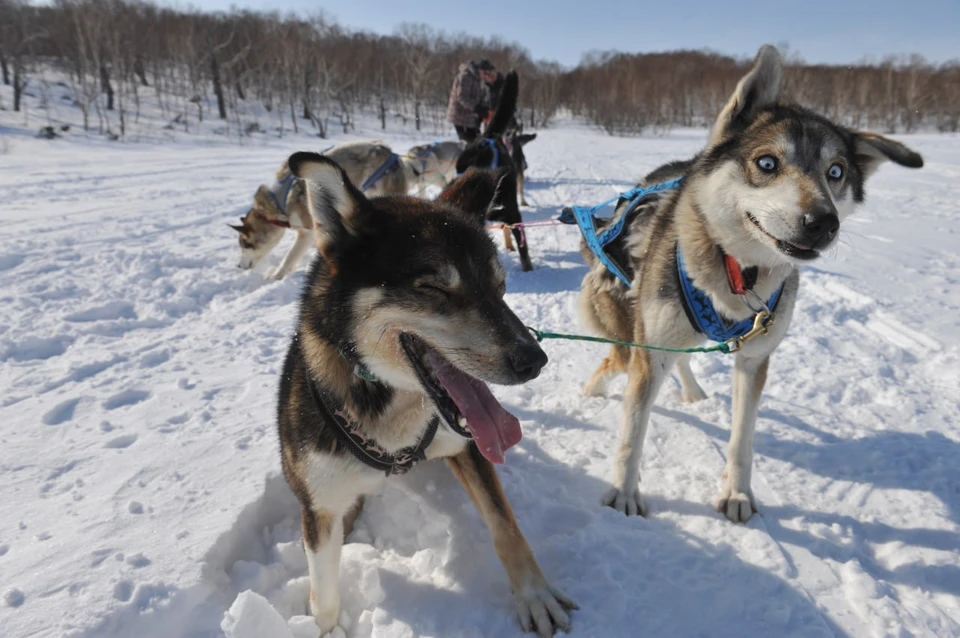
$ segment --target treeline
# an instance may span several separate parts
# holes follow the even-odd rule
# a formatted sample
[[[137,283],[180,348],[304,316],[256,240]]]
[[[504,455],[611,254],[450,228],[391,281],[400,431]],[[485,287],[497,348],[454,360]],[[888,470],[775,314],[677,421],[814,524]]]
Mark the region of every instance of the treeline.
[[[523,48],[492,39],[438,33],[424,25],[403,25],[391,36],[349,31],[320,14],[309,18],[237,10],[229,13],[186,12],[129,0],[55,0],[51,5],[33,6],[22,0],[0,0],[0,64],[4,83],[13,86],[13,110],[20,110],[23,93],[37,74],[52,65],[68,76],[77,107],[82,111],[84,126],[124,135],[128,119],[139,117],[142,97],[152,92],[164,116],[189,132],[192,123],[215,117],[246,129],[252,124],[243,115],[265,108],[283,128],[313,127],[322,138],[331,122],[349,131],[360,108],[376,111],[384,129],[393,117],[414,123],[418,130],[426,123],[442,126],[450,85],[460,63],[480,56],[489,57],[502,69],[516,68],[523,76],[524,117],[531,126],[545,126],[558,109],[561,69],[554,63],[534,63]]]
[[[331,124],[349,132],[359,111],[376,113],[384,129],[395,119],[421,127],[442,128],[449,88],[461,62],[487,56],[499,69],[517,69],[521,77],[521,120],[529,127],[545,127],[562,107],[616,135],[708,124],[750,62],[705,52],[686,51],[657,54],[600,53],[587,55],[575,69],[567,71],[554,62],[534,61],[522,46],[496,39],[438,32],[424,25],[401,25],[392,36],[347,30],[321,14],[309,17],[234,10],[228,13],[185,12],[133,0],[54,0],[51,5],[35,6],[23,0],[0,0],[0,67],[3,83],[13,87],[13,110],[21,110],[23,94],[45,69],[55,68],[68,78],[73,99],[86,128],[123,137],[130,121],[140,118],[143,96],[151,94],[164,119],[188,132],[204,119],[219,119],[238,135],[250,134],[259,126],[249,114],[266,111],[281,130],[308,127],[324,138]],[[855,126],[894,132],[930,127],[949,132],[960,129],[960,62],[933,65],[915,57],[853,66],[808,66],[796,60],[787,70],[788,91],[802,103]]]
[[[666,129],[677,126],[709,125],[751,62],[696,50],[656,54],[601,53],[586,56],[579,66],[563,76],[561,102],[576,115],[585,117],[611,134],[635,133],[647,127]],[[831,118],[857,128],[868,128],[892,133],[911,132],[923,127],[952,132],[960,131],[960,59],[939,65],[929,64],[919,55],[903,58],[891,57],[881,63],[837,66],[809,65],[788,57],[785,69],[785,93],[794,100]]]

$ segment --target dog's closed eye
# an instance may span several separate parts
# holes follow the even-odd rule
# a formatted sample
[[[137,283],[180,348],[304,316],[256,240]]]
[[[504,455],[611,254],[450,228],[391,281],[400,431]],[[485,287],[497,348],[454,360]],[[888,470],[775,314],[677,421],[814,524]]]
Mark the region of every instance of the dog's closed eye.
[[[454,266],[448,265],[437,270],[429,268],[413,277],[413,284],[415,289],[425,292],[449,296],[460,285],[461,279],[460,274]]]
[[[437,276],[427,276],[417,279],[414,283],[414,288],[418,291],[434,295],[440,295],[444,297],[448,297],[452,294],[443,281]]]

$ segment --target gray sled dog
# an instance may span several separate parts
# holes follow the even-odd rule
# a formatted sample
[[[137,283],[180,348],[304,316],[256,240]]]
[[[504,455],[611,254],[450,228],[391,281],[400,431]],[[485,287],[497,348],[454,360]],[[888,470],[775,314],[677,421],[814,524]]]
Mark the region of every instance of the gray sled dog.
[[[459,141],[441,141],[433,143],[412,147],[402,159],[416,177],[417,194],[421,194],[429,186],[436,186],[443,187],[452,182],[456,175],[456,163],[466,144]]]
[[[852,131],[781,98],[781,57],[774,47],[762,47],[751,70],[742,78],[714,124],[706,147],[695,158],[662,166],[642,180],[645,186],[683,176],[680,188],[644,198],[630,205],[621,202],[614,218],[627,214],[627,227],[607,252],[623,265],[632,284],[629,288],[614,277],[591,251],[582,249],[590,269],[581,286],[581,316],[596,332],[609,338],[680,349],[702,345],[712,328],[702,322],[704,307],[713,305],[712,321],[722,326],[753,321],[768,306],[775,322],[763,325],[736,353],[733,369],[732,424],[727,461],[715,507],[733,522],[746,522],[757,509],[751,486],[754,428],[771,355],[789,328],[798,288],[798,266],[816,259],[835,243],[841,224],[864,200],[864,182],[886,160],[912,169],[923,166],[923,158],[900,143],[874,134]],[[600,395],[612,374],[628,373],[620,443],[616,455],[612,488],[602,497],[605,504],[628,515],[645,514],[646,508],[639,489],[641,453],[652,407],[664,379],[677,364],[683,400],[694,401],[706,396],[692,375],[687,356],[615,346],[583,388],[587,395]]]
[[[308,210],[314,219],[319,252],[304,284],[298,324],[281,373],[278,402],[278,426],[284,475],[301,504],[302,528],[311,586],[310,607],[323,635],[337,628],[340,609],[338,573],[341,547],[366,494],[380,492],[386,480],[425,459],[443,458],[464,487],[492,534],[494,548],[508,576],[523,628],[547,636],[569,627],[568,611],[576,604],[547,581],[518,525],[493,467],[521,437],[519,421],[499,404],[485,383],[520,384],[535,378],[548,360],[537,342],[503,300],[506,278],[483,222],[504,176],[472,169],[445,189],[437,202],[402,195],[367,199],[346,173],[328,158],[314,153],[297,153],[288,160],[292,172],[306,182]]]
[[[287,228],[297,233],[297,238],[280,264],[268,277],[282,279],[293,271],[311,245],[313,236],[313,221],[307,208],[304,183],[291,173],[285,161],[276,173],[276,183],[271,187],[262,184],[255,193],[253,206],[241,219],[241,225],[229,225],[239,233],[241,256],[238,268],[251,269],[280,242]],[[328,150],[323,153],[339,164],[355,184],[360,185],[372,177],[377,177],[364,192],[369,196],[396,194],[406,194],[419,179],[412,166],[394,155],[390,147],[381,142],[347,142]]]

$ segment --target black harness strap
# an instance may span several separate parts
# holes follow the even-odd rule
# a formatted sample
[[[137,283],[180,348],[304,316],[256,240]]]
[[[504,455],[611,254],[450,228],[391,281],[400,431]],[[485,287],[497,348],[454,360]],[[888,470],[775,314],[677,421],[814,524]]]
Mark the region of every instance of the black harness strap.
[[[338,407],[330,401],[325,392],[318,387],[312,376],[307,372],[307,385],[314,403],[327,422],[334,425],[334,432],[339,442],[359,460],[375,470],[385,472],[387,476],[405,474],[418,463],[426,458],[425,451],[433,441],[439,426],[439,417],[435,415],[429,422],[426,432],[416,446],[404,448],[392,454],[386,451],[373,439],[363,433],[359,426],[350,422],[342,406]]]

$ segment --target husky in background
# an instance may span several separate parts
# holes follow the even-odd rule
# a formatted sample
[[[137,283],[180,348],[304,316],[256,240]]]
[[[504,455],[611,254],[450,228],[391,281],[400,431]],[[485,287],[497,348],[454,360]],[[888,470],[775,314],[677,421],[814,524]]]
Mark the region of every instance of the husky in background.
[[[294,270],[311,245],[313,236],[313,221],[306,204],[305,187],[290,171],[285,161],[276,172],[276,183],[271,187],[262,184],[255,193],[253,206],[241,219],[241,225],[230,225],[239,235],[241,257],[238,267],[245,269],[253,268],[281,241],[285,229],[293,230],[298,237],[278,267],[268,277],[282,279]],[[358,186],[368,180],[372,180],[365,192],[371,196],[391,194],[406,194],[418,178],[411,167],[399,159],[387,145],[381,142],[351,142],[338,145],[323,153],[340,165]]]
[[[617,216],[628,215],[627,227],[610,249],[626,267],[633,283],[628,289],[590,251],[585,251],[591,269],[582,284],[581,309],[586,323],[606,337],[672,348],[691,348],[706,340],[696,317],[703,306],[692,309],[685,296],[692,287],[715,308],[714,318],[726,325],[752,319],[761,304],[771,305],[776,320],[764,335],[747,342],[736,354],[733,370],[732,426],[726,465],[715,507],[733,522],[746,522],[756,510],[751,481],[754,430],[770,357],[789,327],[798,289],[799,265],[813,261],[834,245],[842,222],[864,201],[864,183],[885,160],[916,169],[923,165],[922,157],[901,144],[875,134],[852,131],[782,99],[781,57],[774,47],[762,47],[751,70],[742,78],[715,123],[705,149],[693,159],[661,167],[644,179],[645,186],[683,175],[681,188],[618,207]],[[613,485],[602,501],[627,515],[645,514],[646,508],[638,486],[641,454],[651,410],[664,379],[677,363],[683,399],[696,400],[705,396],[693,376],[687,358],[676,354],[615,346],[583,389],[587,395],[601,394],[611,375],[627,372],[621,439],[615,461]]]
[[[421,195],[428,186],[436,186],[443,187],[449,184],[456,176],[456,162],[466,145],[460,141],[442,141],[413,147],[401,158],[416,178],[417,195]]]
[[[522,133],[522,126],[518,126],[513,130],[508,132],[504,137],[504,143],[510,153],[516,172],[517,188],[521,206],[530,206],[525,198],[524,187],[525,172],[528,167],[523,147],[537,138],[537,133],[527,134]],[[508,242],[508,250],[514,250],[509,243]],[[505,235],[505,239],[509,242],[508,235]]]

